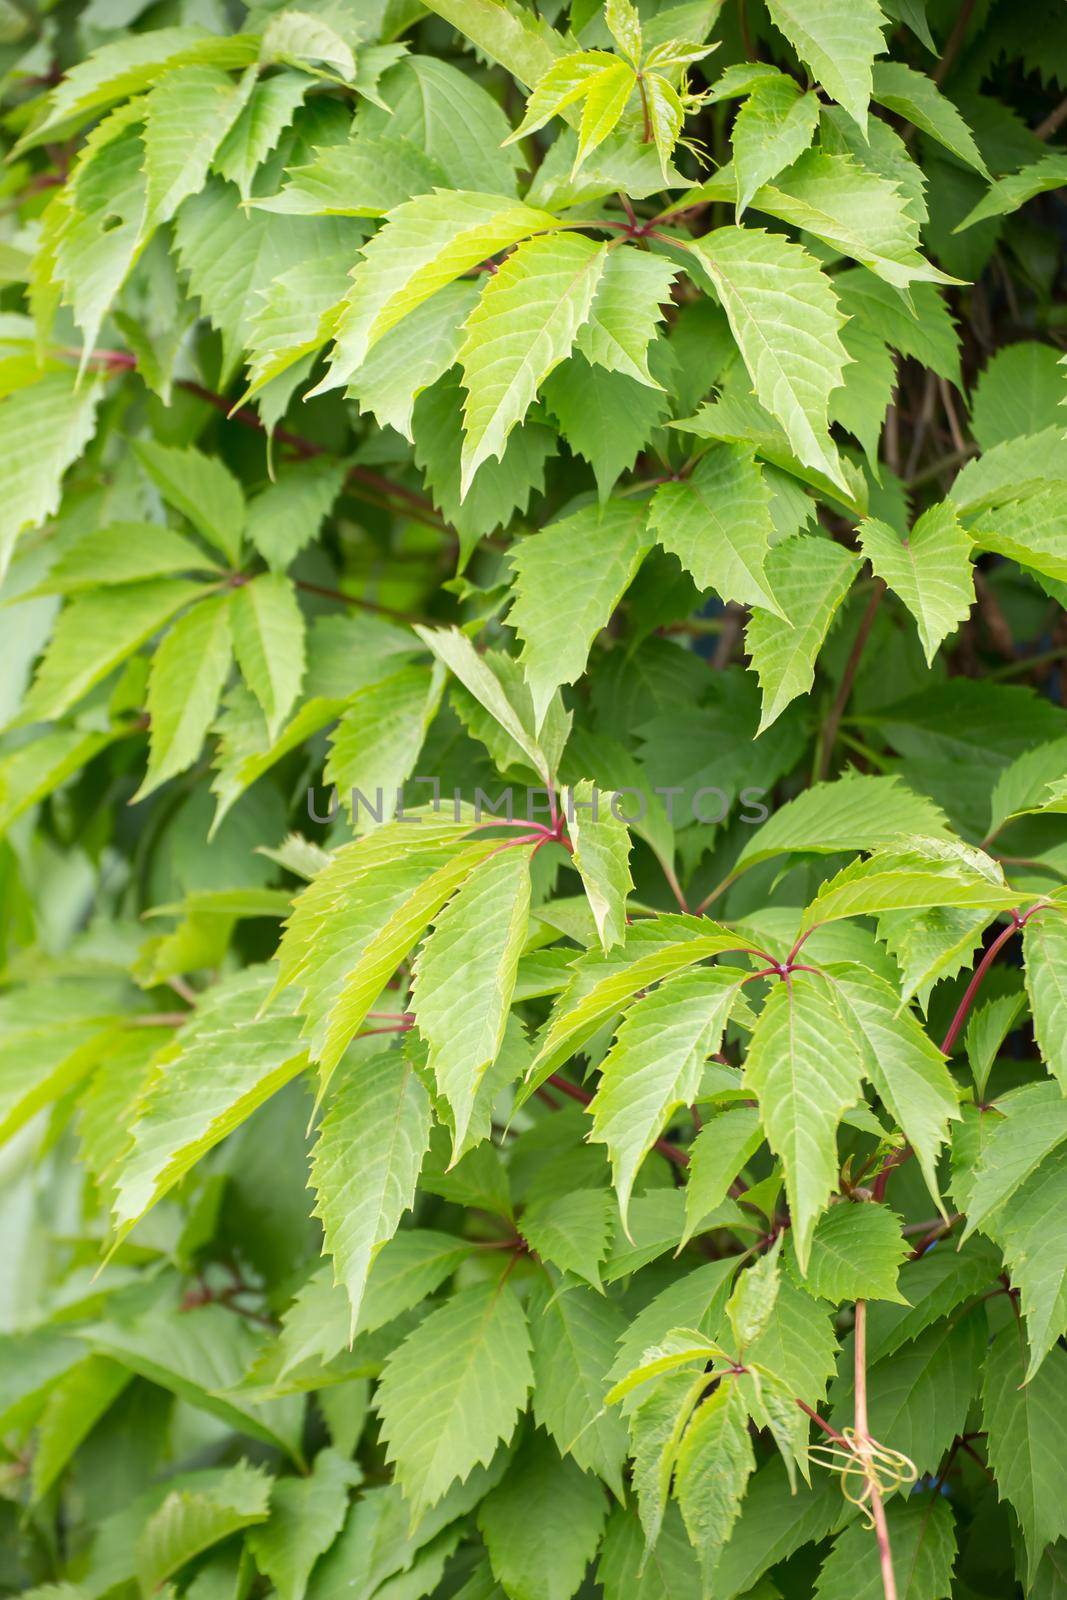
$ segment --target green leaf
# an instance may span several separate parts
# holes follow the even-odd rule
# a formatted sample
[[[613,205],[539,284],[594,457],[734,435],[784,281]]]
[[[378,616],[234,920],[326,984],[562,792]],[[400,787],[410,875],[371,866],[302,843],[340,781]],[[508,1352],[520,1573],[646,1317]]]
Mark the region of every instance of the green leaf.
[[[393,1236],[405,1211],[413,1204],[417,1179],[429,1143],[431,1120],[428,1096],[410,1063],[398,1051],[387,1051],[355,1063],[346,1072],[324,1119],[311,1161],[311,1183],[316,1193],[315,1213],[322,1221],[326,1251],[333,1257],[335,1282],[345,1287],[351,1308],[350,1333],[355,1336],[369,1271],[378,1250]]]
[[[456,628],[432,630],[416,625],[415,631],[423,642],[452,673],[530,761],[534,768],[550,783],[552,778],[545,755],[530,729],[525,726],[519,710],[508,693],[504,682],[475,650],[467,637]]]
[[[156,1057],[145,1088],[133,1109],[128,1145],[121,1156],[114,1177],[114,1223],[122,1237],[139,1218],[190,1171],[197,1161],[307,1065],[297,1019],[274,1012],[259,1015],[269,993],[271,975],[265,969],[249,968],[214,986],[169,1045]]]
[[[131,1375],[125,1368],[103,1357],[89,1355],[63,1376],[49,1394],[38,1424],[31,1479],[32,1501],[38,1502],[51,1488],[85,1439],[130,1382]]]
[[[297,900],[278,952],[278,989],[298,987],[311,1055],[321,1064],[320,1095],[350,1041],[399,964],[409,954],[430,921],[479,862],[495,847],[487,842],[457,848],[469,825],[422,817],[412,824],[410,818],[387,824],[359,842],[339,851]]]
[[[242,200],[247,201],[251,195],[253,182],[260,167],[276,147],[285,130],[291,123],[311,84],[311,80],[300,72],[283,70],[268,77],[260,77],[215,152],[211,166],[218,175],[236,185]]]
[[[1067,1242],[1058,1221],[1067,1191],[1066,1175],[1059,1151],[1054,1149],[993,1216],[982,1223],[985,1230],[1000,1246],[1012,1286],[1018,1290],[1031,1353],[1026,1377],[1029,1381],[1067,1328]]]
[[[965,1238],[983,1225],[1036,1170],[1043,1160],[1067,1138],[1067,1103],[1057,1086],[1045,1080],[1027,1086],[1001,1102],[997,1109],[1004,1114],[986,1128],[987,1138],[972,1170],[967,1201],[968,1216]]]
[[[803,94],[791,78],[782,75],[763,77],[754,83],[735,119],[732,134],[733,157],[737,175],[737,211],[739,217],[752,201],[757,191],[795,161],[810,146],[818,122],[819,108],[814,92]]]
[[[597,1569],[597,1576],[607,1600],[700,1600],[703,1590],[699,1563],[676,1505],[670,1504],[656,1547],[647,1552],[641,1525],[634,1511],[619,1506],[613,1511],[608,1524]]]
[[[464,1482],[477,1464],[488,1465],[500,1443],[509,1441],[531,1386],[530,1336],[521,1302],[509,1285],[489,1283],[463,1289],[424,1319],[387,1360],[376,1397],[384,1441],[400,1485],[416,1511],[435,1504],[454,1481]]]
[[[313,163],[289,170],[285,186],[276,195],[255,201],[259,209],[292,215],[382,216],[413,196],[426,194],[446,182],[440,166],[407,140],[369,138],[356,139],[323,148]]]
[[[1028,1572],[1032,1580],[1046,1546],[1067,1533],[1067,1511],[1058,1487],[1067,1468],[1067,1445],[1058,1421],[1067,1391],[1067,1353],[1055,1347],[1028,1383],[1025,1378],[1026,1352],[1020,1328],[1013,1320],[995,1338],[986,1361],[981,1410],[987,1434],[988,1459],[996,1476],[998,1497],[1008,1502],[1018,1518],[1026,1548]]]
[[[823,854],[873,850],[909,835],[948,836],[949,829],[943,816],[927,797],[912,792],[895,776],[875,776],[848,770],[833,782],[814,785],[779,807],[743,849],[734,867],[734,875],[787,851]]]
[[[232,617],[234,651],[241,672],[263,709],[270,740],[274,740],[297,698],[305,671],[305,628],[294,585],[281,574],[262,574],[239,586],[233,598]]]
[[[450,192],[419,197],[397,206],[380,232],[369,242],[352,276],[352,286],[342,306],[336,326],[336,343],[329,371],[321,387],[348,383],[359,369],[375,342],[437,291],[499,252],[538,232],[552,229],[557,223],[549,214],[493,194]]]
[[[359,831],[368,831],[373,819],[392,818],[402,798],[402,787],[414,770],[429,725],[439,707],[443,683],[443,672],[413,664],[361,689],[352,696],[332,736],[330,753],[323,776],[339,790],[342,802]]]
[[[609,1372],[617,1341],[626,1331],[626,1321],[618,1305],[582,1285],[571,1283],[556,1287],[548,1283],[536,1286],[529,1308],[534,1382],[532,1405],[534,1419],[551,1435],[562,1454],[570,1456],[585,1470],[602,1477],[619,1499],[622,1487],[621,1466],[627,1451],[627,1429],[616,1407],[605,1407]]]
[[[634,1181],[643,1160],[676,1110],[696,1100],[706,1059],[718,1049],[738,990],[739,977],[725,968],[701,968],[676,975],[637,1001],[626,1015],[612,1047],[601,1064],[601,1076],[590,1109],[593,1119],[592,1140],[608,1146],[624,1229]]]
[[[234,566],[238,562],[245,519],[245,503],[240,485],[222,462],[191,447],[183,450],[149,441],[139,441],[136,447],[138,457],[164,499],[191,521],[204,538]]]
[[[165,781],[188,768],[198,757],[207,731],[213,722],[232,658],[230,597],[218,594],[189,610],[170,627],[152,661],[147,692],[147,708],[150,721],[150,754],[145,778],[134,799],[142,799]]]
[[[284,571],[306,545],[314,539],[342,488],[345,476],[344,467],[325,458],[296,464],[280,473],[276,480],[251,499],[248,506],[247,534],[251,542],[273,571]]]
[[[391,426],[411,441],[414,403],[419,394],[433,385],[455,364],[464,337],[463,326],[477,300],[478,288],[475,282],[463,281],[446,285],[408,315],[377,342],[360,367],[353,373],[347,393],[356,399],[362,412],[371,412],[382,427]]]
[[[971,566],[971,542],[959,523],[951,504],[944,502],[923,512],[905,539],[885,523],[873,518],[863,521],[858,532],[864,555],[870,560],[872,569],[899,597],[916,618],[927,662],[931,663],[940,645],[968,617],[974,598],[974,581]]]
[[[202,188],[221,143],[247,103],[256,82],[256,71],[250,67],[236,83],[223,71],[211,65],[187,65],[168,72],[146,97],[143,142],[146,185],[146,229],[171,220],[183,201]]]
[[[625,823],[616,815],[613,803],[604,806],[605,799],[591,782],[583,781],[565,791],[564,802],[573,848],[573,862],[581,878],[593,915],[602,949],[606,952],[624,941],[627,897],[633,885],[629,869],[630,837]]]
[[[676,1494],[689,1537],[699,1551],[704,1572],[709,1575],[737,1520],[748,1480],[756,1464],[742,1392],[736,1383],[724,1378],[712,1395],[700,1405],[687,1429],[678,1452],[676,1472]]]
[[[55,720],[66,712],[170,620],[183,606],[211,592],[209,587],[189,580],[160,578],[137,584],[117,585],[76,596],[63,610],[24,704],[21,721]]]
[[[267,1515],[271,1484],[266,1473],[242,1461],[231,1468],[190,1476],[188,1488],[172,1490],[145,1525],[137,1542],[135,1560],[142,1594],[148,1596],[161,1587],[167,1579],[204,1550],[241,1529],[263,1522]]]
[[[606,956],[599,951],[578,961],[570,984],[564,992],[545,1033],[530,1075],[538,1083],[590,1039],[602,1024],[614,1018],[641,989],[720,953],[744,947],[739,935],[703,919],[670,915],[627,927],[622,950]]]
[[[756,606],[745,634],[751,665],[759,678],[763,699],[760,733],[773,723],[792,700],[812,689],[815,661],[837,610],[848,591],[860,561],[841,546],[813,535],[799,534],[773,547],[767,559],[764,571],[771,590],[776,595],[780,609],[776,614]]]
[[[781,1240],[780,1234],[771,1248],[759,1259],[738,1274],[726,1308],[739,1359],[741,1355],[766,1329],[774,1314],[780,1286],[779,1267]]]
[[[481,462],[491,456],[500,459],[512,427],[522,422],[544,379],[571,352],[578,329],[588,318],[608,249],[574,232],[531,239],[512,252],[489,279],[465,325],[465,339],[459,353],[466,393],[460,494],[464,496]]]
[[[1023,949],[1026,972],[1026,982],[1036,1037],[1041,1054],[1049,1069],[1067,1091],[1067,921],[1056,909],[1042,910],[1028,921],[1023,936]]]
[[[821,1216],[812,1235],[810,1259],[805,1274],[805,1285],[813,1294],[837,1304],[848,1299],[905,1301],[897,1286],[898,1271],[907,1254],[907,1246],[901,1235],[899,1219],[883,1205],[842,1203],[832,1207]]]
[[[785,617],[769,585],[765,565],[774,531],[770,510],[771,494],[752,452],[741,445],[717,444],[701,457],[691,475],[657,487],[649,509],[649,528],[663,548],[671,552],[692,575],[700,591],[714,588],[724,600],[756,605],[780,617]]]
[[[590,1283],[595,1289],[600,1287],[599,1266],[607,1253],[613,1232],[615,1207],[610,1192],[602,1190],[584,1190],[571,1194],[564,1194],[552,1199],[539,1199],[528,1206],[521,1219],[520,1229],[529,1244],[543,1260]]]
[[[998,863],[981,851],[954,841],[918,839],[901,841],[848,866],[827,882],[803,915],[804,928],[848,916],[871,915],[887,911],[931,907],[975,908],[989,911],[1008,910],[1031,897],[1009,887]]]
[[[102,389],[95,381],[77,384],[75,372],[50,372],[29,387],[0,397],[0,415],[6,444],[0,476],[3,509],[0,513],[0,580],[6,572],[18,534],[40,525],[59,505],[63,475],[84,450],[92,436]]]
[[[1012,213],[1039,194],[1060,189],[1067,180],[1067,156],[1056,151],[1044,155],[1025,166],[1019,171],[997,180],[979,202],[971,209],[957,226],[955,231],[960,232],[990,218]]]
[[[582,355],[574,354],[551,375],[543,387],[543,397],[572,453],[585,458],[594,470],[600,502],[604,502],[621,473],[632,468],[653,429],[663,422],[669,402],[664,390],[652,388],[623,373],[609,371],[589,364]]]
[[[952,101],[943,94],[933,79],[901,62],[879,61],[874,64],[872,98],[879,104],[905,118],[986,178],[990,175],[970,129]]]
[[[533,700],[536,723],[540,728],[557,687],[576,681],[584,671],[593,639],[609,622],[649,548],[642,508],[626,501],[614,501],[602,508],[589,506],[520,541],[513,549],[514,597],[508,620],[523,642],[521,660]]]
[[[952,1509],[944,1499],[917,1497],[911,1500],[893,1499],[887,1507],[887,1521],[893,1568],[900,1596],[913,1600],[947,1600],[953,1591],[953,1570],[956,1554],[956,1535]],[[861,1522],[855,1522],[838,1535],[820,1570],[816,1591],[817,1600],[881,1600],[882,1585],[872,1554],[876,1554],[872,1532]]]
[[[469,71],[435,55],[412,55],[398,62],[381,80],[379,104],[361,106],[358,122],[359,135],[403,140],[415,145],[443,169],[450,189],[513,196],[516,189],[516,171],[523,165],[520,152],[504,147],[510,124],[496,98]],[[460,33],[470,29],[481,0],[460,18]],[[494,23],[508,21],[507,13],[497,0],[490,0]],[[541,33],[556,42],[559,37],[543,26]]]
[[[931,1195],[940,1206],[936,1172],[938,1158],[950,1135],[949,1122],[959,1116],[958,1093],[942,1054],[929,1039],[910,1010],[902,1005],[892,984],[856,963],[830,967],[840,1012],[864,1064],[864,1071],[883,1103],[913,1147]]]
[[[317,1453],[310,1478],[287,1478],[275,1483],[271,1496],[269,1520],[254,1527],[246,1541],[259,1570],[270,1580],[281,1600],[303,1600],[315,1561],[330,1548],[345,1522],[350,1487],[361,1481],[360,1468],[328,1447]]]
[[[659,387],[649,370],[647,351],[663,315],[678,268],[660,257],[642,252],[632,246],[625,244],[616,246],[607,254],[588,318],[577,331],[576,348],[592,363],[629,376],[653,387]]]
[[[769,0],[768,10],[772,21],[784,34],[817,81],[849,114],[864,135],[867,131],[868,104],[872,93],[872,69],[874,58],[885,49],[882,32],[886,24],[877,0],[860,0],[846,10],[834,0]]]
[[[733,1183],[763,1142],[757,1111],[752,1107],[739,1106],[728,1108],[706,1123],[690,1146],[686,1188],[686,1227],[682,1242],[687,1242],[707,1214],[717,1208],[726,1198]]]
[[[413,1006],[419,1031],[429,1047],[428,1066],[451,1113],[455,1154],[463,1147],[479,1087],[501,1050],[529,915],[531,846],[502,847],[472,875],[437,917],[414,965]]]
[[[578,1589],[597,1550],[608,1507],[603,1489],[568,1457],[561,1457],[552,1442],[538,1431],[531,1431],[519,1448],[501,1482],[489,1494],[479,1507],[478,1524],[486,1543],[493,1572],[507,1595],[519,1600],[568,1600]],[[551,1540],[544,1537],[548,1527],[552,1530]]]
[[[760,230],[724,227],[704,236],[692,246],[693,254],[710,277],[724,309],[759,400],[781,424],[800,462],[824,472],[835,483],[845,486],[834,447],[827,434],[829,395],[838,385],[848,356],[839,338],[843,320],[833,289],[813,258],[801,246]]]
[[[758,1097],[762,1124],[771,1147],[783,1160],[798,1261],[806,1272],[815,1224],[837,1182],[835,1135],[840,1118],[859,1098],[863,1064],[842,1023],[833,987],[827,977],[795,972],[788,983],[775,984],[754,1029],[745,1071],[745,1083]],[[828,1037],[838,1039],[841,1046],[828,1055],[823,1044]]]
[[[1062,503],[1062,493],[1058,486],[1050,486],[1024,498],[981,514],[981,527],[975,530],[975,541],[984,548],[998,553],[1059,582],[1067,576],[1067,520]]]

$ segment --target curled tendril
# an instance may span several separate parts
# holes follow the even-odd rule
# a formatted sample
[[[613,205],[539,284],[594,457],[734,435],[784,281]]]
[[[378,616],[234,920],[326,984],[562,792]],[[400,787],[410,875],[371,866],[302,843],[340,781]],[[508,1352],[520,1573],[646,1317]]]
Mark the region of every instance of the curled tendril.
[[[874,1492],[884,1497],[915,1482],[918,1476],[916,1465],[905,1454],[884,1446],[867,1436],[860,1436],[853,1428],[845,1427],[840,1434],[841,1443],[817,1443],[809,1447],[809,1456],[825,1468],[840,1475],[844,1497],[862,1511],[869,1527],[875,1526],[870,1503]]]

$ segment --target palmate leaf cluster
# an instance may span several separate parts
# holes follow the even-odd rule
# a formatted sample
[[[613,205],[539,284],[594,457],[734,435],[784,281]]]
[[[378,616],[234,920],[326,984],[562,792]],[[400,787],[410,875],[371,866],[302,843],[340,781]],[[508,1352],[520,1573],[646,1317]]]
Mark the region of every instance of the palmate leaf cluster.
[[[53,1600],[340,1600],[974,1600],[1067,1594],[1067,728],[1062,707],[1067,581],[1067,427],[1062,258],[1067,15],[1057,0],[641,0],[306,0],[305,4],[21,2],[0,13],[5,155],[0,231],[0,1588]]]

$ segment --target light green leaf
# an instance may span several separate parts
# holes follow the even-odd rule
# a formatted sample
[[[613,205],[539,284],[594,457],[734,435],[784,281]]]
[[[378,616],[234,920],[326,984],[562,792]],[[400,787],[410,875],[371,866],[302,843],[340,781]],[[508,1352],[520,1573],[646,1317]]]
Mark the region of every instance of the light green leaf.
[[[459,352],[466,392],[460,496],[465,495],[481,462],[490,457],[501,458],[511,429],[522,421],[543,380],[570,353],[578,330],[588,318],[608,249],[577,233],[532,238],[513,251],[488,280],[465,325],[465,340]]]
[[[802,1270],[806,1270],[815,1224],[837,1182],[835,1135],[841,1116],[859,1100],[863,1064],[842,1021],[831,983],[825,976],[794,972],[789,982],[775,983],[754,1030],[745,1069],[745,1085],[756,1093],[767,1140],[783,1162],[797,1255]],[[830,1054],[824,1047],[828,1037],[841,1042]]]
[[[284,571],[306,545],[315,538],[344,483],[346,469],[340,464],[324,458],[298,463],[280,472],[275,480],[249,502],[247,530],[250,541],[275,572]]]
[[[878,851],[865,860],[856,861],[827,881],[804,913],[803,928],[849,916],[873,915],[887,911],[933,907],[973,908],[990,911],[1007,910],[1037,897],[1013,889],[1007,884],[999,864],[979,850],[953,841],[915,838]]]
[[[89,1355],[62,1377],[49,1393],[38,1424],[31,1474],[31,1498],[38,1502],[57,1480],[81,1444],[131,1380],[131,1373],[120,1365],[101,1356]]]
[[[409,314],[376,343],[359,368],[352,375],[347,394],[356,399],[363,413],[371,412],[382,427],[392,427],[411,441],[413,405],[418,395],[438,381],[455,364],[464,336],[463,325],[478,299],[479,287],[475,282],[463,281],[447,285]]]
[[[737,206],[738,216],[746,209],[758,189],[792,164],[810,146],[819,118],[818,100],[813,92],[803,94],[793,80],[784,74],[762,78],[755,83],[743,103],[734,122],[731,141],[737,177]]]
[[[257,80],[249,97],[218,147],[212,161],[213,170],[220,176],[235,184],[243,201],[250,199],[254,179],[260,167],[277,145],[285,130],[291,123],[311,84],[308,76],[296,71],[282,71]]]
[[[780,606],[779,615],[756,606],[744,636],[751,664],[759,679],[763,700],[760,732],[770,726],[794,698],[810,691],[814,680],[815,662],[837,610],[848,591],[859,566],[859,559],[841,546],[813,535],[798,534],[774,546],[765,563],[766,579]]]
[[[121,1238],[141,1216],[190,1171],[197,1161],[306,1066],[306,1054],[300,1042],[298,1020],[275,1011],[260,1015],[270,989],[270,972],[254,966],[216,984],[172,1041],[156,1057],[146,1085],[132,1112],[129,1140],[114,1173],[114,1222]]]
[[[862,523],[857,533],[865,556],[870,560],[874,572],[897,594],[916,618],[928,665],[943,642],[969,614],[974,598],[974,582],[971,565],[971,540],[963,530],[952,507],[947,501],[925,510],[904,540],[886,523],[870,517]]]
[[[152,660],[147,691],[147,709],[150,720],[150,753],[146,775],[134,799],[140,801],[165,781],[188,768],[198,757],[206,734],[213,721],[232,660],[231,613],[230,595],[211,596],[188,611],[171,626]]]
[[[625,823],[616,816],[612,804],[587,780],[564,791],[564,801],[573,848],[573,862],[582,880],[593,914],[602,948],[605,952],[623,941],[625,934],[627,897],[633,884],[629,869],[630,837]]]
[[[592,466],[601,503],[606,501],[618,477],[633,466],[648,441],[650,433],[663,423],[670,402],[664,390],[650,387],[621,372],[610,372],[592,364],[575,352],[545,381],[543,399],[559,424],[560,433],[572,452],[584,458]],[[665,355],[667,346],[660,344],[659,351]]]
[[[848,770],[834,782],[814,785],[776,809],[743,849],[735,865],[734,875],[786,851],[832,854],[848,851],[870,851],[909,835],[948,836],[949,828],[942,814],[927,797],[913,793],[895,776],[875,776]]]
[[[234,650],[241,672],[263,709],[269,736],[273,742],[294,704],[303,679],[305,667],[304,621],[292,582],[281,574],[262,574],[239,586],[233,598],[232,618]]]
[[[649,548],[642,507],[629,501],[615,501],[602,508],[589,506],[514,544],[510,557],[514,575],[514,598],[508,619],[523,641],[521,660],[533,700],[536,724],[540,728],[557,687],[576,681],[584,671],[593,639],[609,622]]]
[[[508,1284],[487,1283],[464,1289],[428,1315],[386,1361],[376,1400],[388,1455],[402,1489],[416,1511],[435,1504],[454,1481],[465,1481],[475,1466],[489,1464],[499,1444],[510,1439],[532,1383],[529,1330],[521,1302]]]
[[[634,1180],[644,1159],[674,1111],[696,1099],[705,1062],[719,1047],[740,980],[736,973],[720,968],[700,968],[674,976],[642,998],[629,1010],[601,1067],[601,1077],[590,1109],[593,1119],[592,1140],[608,1146],[624,1227]]]
[[[357,831],[368,831],[374,821],[392,818],[402,800],[403,785],[413,772],[429,726],[439,706],[443,683],[443,669],[411,665],[359,690],[351,698],[333,734],[323,778],[336,787]]]
[[[533,234],[553,229],[557,221],[547,213],[499,196],[452,191],[418,197],[395,208],[385,226],[370,241],[352,275],[352,284],[338,317],[335,346],[328,375],[319,387],[333,387],[351,381],[375,342],[430,296],[485,260]]]
[[[334,69],[342,78],[350,81],[355,75],[355,58],[350,46],[334,27],[315,14],[287,7],[273,15],[265,27],[260,47],[260,61],[265,64],[280,62],[298,65],[321,63]]]
[[[1047,1155],[1056,1150],[1067,1137],[1067,1103],[1057,1085],[1045,1080],[1027,1086],[1001,1102],[998,1108],[1005,1114],[990,1124],[986,1113],[983,1117],[983,1144],[972,1167],[967,1196],[967,1221],[964,1238],[985,1225],[1036,1171]]]
[[[1012,1286],[1018,1290],[1031,1353],[1025,1380],[1030,1380],[1067,1329],[1067,1243],[1061,1221],[1067,1194],[1067,1171],[1058,1148],[1048,1155],[983,1226],[1001,1249]]]
[[[647,350],[662,318],[678,268],[662,258],[641,251],[624,243],[608,252],[588,317],[576,334],[576,348],[592,363],[625,374],[653,387],[659,387],[648,368]]]
[[[1067,581],[1067,513],[1061,484],[1047,486],[1023,498],[980,514],[980,525],[974,529],[974,538],[980,547],[993,551],[1059,582]]]
[[[236,83],[227,73],[209,65],[188,65],[167,73],[151,90],[146,99],[143,140],[146,187],[146,229],[171,220],[183,200],[202,189],[219,146],[246,105],[256,83],[256,70],[250,67]]]
[[[414,969],[412,1006],[420,1033],[429,1047],[428,1066],[451,1113],[455,1154],[463,1147],[479,1087],[501,1048],[512,999],[521,949],[526,937],[529,913],[531,846],[502,847],[472,875],[440,913],[417,958]]]
[[[525,726],[502,681],[478,654],[468,638],[458,628],[430,630],[415,624],[416,634],[513,741],[548,783],[552,778],[545,755],[531,731]]]
[[[728,1321],[733,1334],[738,1358],[765,1332],[774,1314],[780,1287],[779,1262],[782,1238],[780,1233],[772,1247],[738,1274],[726,1308]]]
[[[706,1215],[717,1208],[726,1199],[732,1184],[763,1142],[757,1111],[751,1106],[728,1107],[705,1124],[690,1147],[686,1189],[686,1226],[681,1243],[686,1243]]]
[[[410,1064],[399,1051],[388,1051],[353,1064],[347,1071],[324,1119],[311,1161],[311,1183],[316,1193],[315,1213],[323,1223],[325,1248],[333,1258],[335,1282],[345,1286],[351,1308],[350,1333],[355,1336],[368,1274],[377,1251],[393,1236],[405,1211],[413,1205],[418,1174],[429,1143],[431,1121],[428,1095]]]
[[[275,195],[254,201],[258,209],[290,215],[382,216],[416,195],[426,195],[445,184],[445,176],[439,165],[409,141],[357,137],[344,144],[331,145],[320,150],[314,162],[288,171],[284,187]]]
[[[602,1487],[579,1468],[572,1458],[560,1456],[554,1444],[539,1431],[531,1431],[519,1448],[500,1484],[480,1503],[477,1522],[485,1540],[493,1572],[507,1595],[523,1600],[568,1600],[578,1589],[597,1550],[609,1503]],[[550,1540],[544,1536],[547,1528],[553,1530]]]
[[[0,423],[5,441],[0,479],[0,580],[6,573],[17,536],[25,530],[39,526],[59,505],[63,474],[82,453],[92,436],[102,391],[95,380],[77,384],[74,369],[68,372],[49,372],[36,383],[0,398]]]
[[[24,704],[21,721],[56,720],[166,624],[183,606],[210,593],[210,587],[186,579],[154,579],[140,584],[118,585],[78,595],[62,611]]]
[[[528,1207],[521,1218],[520,1230],[532,1248],[544,1261],[589,1283],[595,1288],[600,1288],[599,1266],[607,1253],[613,1231],[615,1206],[610,1191],[590,1189],[537,1200]]]
[[[834,0],[769,0],[768,9],[772,21],[784,34],[817,81],[852,117],[862,134],[866,134],[869,102],[872,95],[872,61],[885,49],[882,33],[886,25],[878,0],[854,0],[846,9]]]
[[[949,1121],[959,1118],[958,1093],[941,1051],[933,1045],[910,1010],[903,1006],[894,986],[858,963],[830,967],[840,1013],[864,1062],[864,1071],[882,1102],[914,1148],[928,1188],[936,1203],[940,1205],[936,1173],[938,1158],[950,1135]]]
[[[717,444],[705,453],[687,477],[658,486],[649,509],[649,528],[662,546],[676,556],[702,591],[713,587],[724,600],[759,606],[780,617],[784,616],[769,586],[765,566],[774,527],[770,512],[771,494],[751,451],[740,445]]]

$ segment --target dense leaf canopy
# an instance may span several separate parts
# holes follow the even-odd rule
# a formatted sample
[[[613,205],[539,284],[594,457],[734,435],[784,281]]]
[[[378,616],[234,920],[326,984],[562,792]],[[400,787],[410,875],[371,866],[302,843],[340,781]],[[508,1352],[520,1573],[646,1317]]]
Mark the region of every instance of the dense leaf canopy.
[[[0,969],[0,1591],[61,1600],[1004,1600],[1067,1595],[1067,623],[1066,6],[1043,0],[294,0],[0,0]]]

